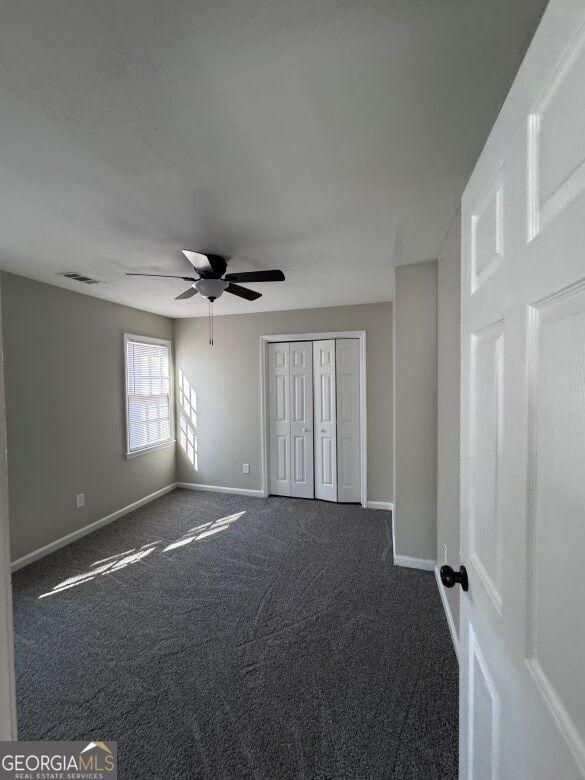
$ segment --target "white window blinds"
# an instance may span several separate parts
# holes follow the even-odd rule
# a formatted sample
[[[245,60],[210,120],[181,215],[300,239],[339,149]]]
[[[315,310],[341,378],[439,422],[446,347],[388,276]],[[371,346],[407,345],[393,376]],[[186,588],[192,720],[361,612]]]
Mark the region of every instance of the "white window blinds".
[[[170,388],[170,343],[131,336],[125,336],[126,356],[127,390],[127,428],[128,452],[131,453],[172,441],[172,414]]]

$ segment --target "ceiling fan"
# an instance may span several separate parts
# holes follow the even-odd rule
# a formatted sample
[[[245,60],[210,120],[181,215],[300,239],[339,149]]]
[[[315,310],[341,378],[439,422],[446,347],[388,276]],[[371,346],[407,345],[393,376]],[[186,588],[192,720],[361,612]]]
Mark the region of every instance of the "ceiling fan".
[[[194,269],[198,276],[176,275],[141,273],[127,273],[128,276],[144,276],[164,278],[176,278],[191,282],[190,287],[182,293],[176,296],[175,300],[185,300],[199,294],[208,299],[210,307],[210,344],[213,344],[213,304],[225,291],[249,301],[257,300],[263,294],[237,284],[237,282],[261,282],[284,281],[285,277],[283,272],[279,270],[256,271],[226,274],[227,266],[227,259],[221,255],[200,253],[188,250],[181,250]]]
[[[141,273],[128,273],[129,276],[144,276],[170,278],[177,278],[192,282],[191,286],[184,292],[177,296],[174,300],[184,300],[192,297],[199,293],[211,302],[219,298],[225,291],[250,301],[258,299],[263,294],[241,286],[236,282],[261,282],[284,281],[285,277],[282,271],[278,270],[256,271],[226,274],[227,264],[226,258],[216,254],[205,254],[182,249],[184,255],[194,268],[199,276],[195,277],[180,275],[176,275]]]

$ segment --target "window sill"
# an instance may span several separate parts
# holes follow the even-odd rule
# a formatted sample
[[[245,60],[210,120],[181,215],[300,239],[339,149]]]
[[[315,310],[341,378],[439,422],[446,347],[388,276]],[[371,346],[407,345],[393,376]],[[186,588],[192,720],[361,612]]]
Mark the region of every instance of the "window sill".
[[[125,459],[131,459],[143,455],[175,446],[177,440],[172,440],[164,442],[151,446],[146,447],[133,451],[129,451],[125,453]]]

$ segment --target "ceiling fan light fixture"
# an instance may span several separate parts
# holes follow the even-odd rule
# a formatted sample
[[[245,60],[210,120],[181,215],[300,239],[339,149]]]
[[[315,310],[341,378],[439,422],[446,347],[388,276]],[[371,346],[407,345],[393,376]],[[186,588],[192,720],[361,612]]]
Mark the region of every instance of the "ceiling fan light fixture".
[[[229,282],[219,279],[200,279],[194,283],[194,286],[201,295],[209,299],[216,299],[220,297],[228,286]]]

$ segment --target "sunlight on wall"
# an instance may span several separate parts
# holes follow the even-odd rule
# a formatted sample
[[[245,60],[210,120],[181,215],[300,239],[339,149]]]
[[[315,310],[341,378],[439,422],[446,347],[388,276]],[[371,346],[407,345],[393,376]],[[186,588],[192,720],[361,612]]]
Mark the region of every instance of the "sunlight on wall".
[[[51,591],[41,594],[39,600],[93,580],[99,575],[106,575],[120,571],[130,565],[143,560],[157,549],[158,544],[167,544],[162,539],[144,545],[138,549],[134,548],[98,561],[94,562],[87,572],[68,578],[55,586]],[[222,517],[215,521],[202,524],[188,530],[177,540],[169,544],[160,551],[162,554],[214,535],[229,528],[233,523],[244,515],[245,510],[231,515]]]
[[[198,443],[196,434],[197,426],[197,399],[195,391],[191,386],[181,369],[179,369],[177,386],[178,390],[179,424],[179,445],[196,471],[198,470]]]

